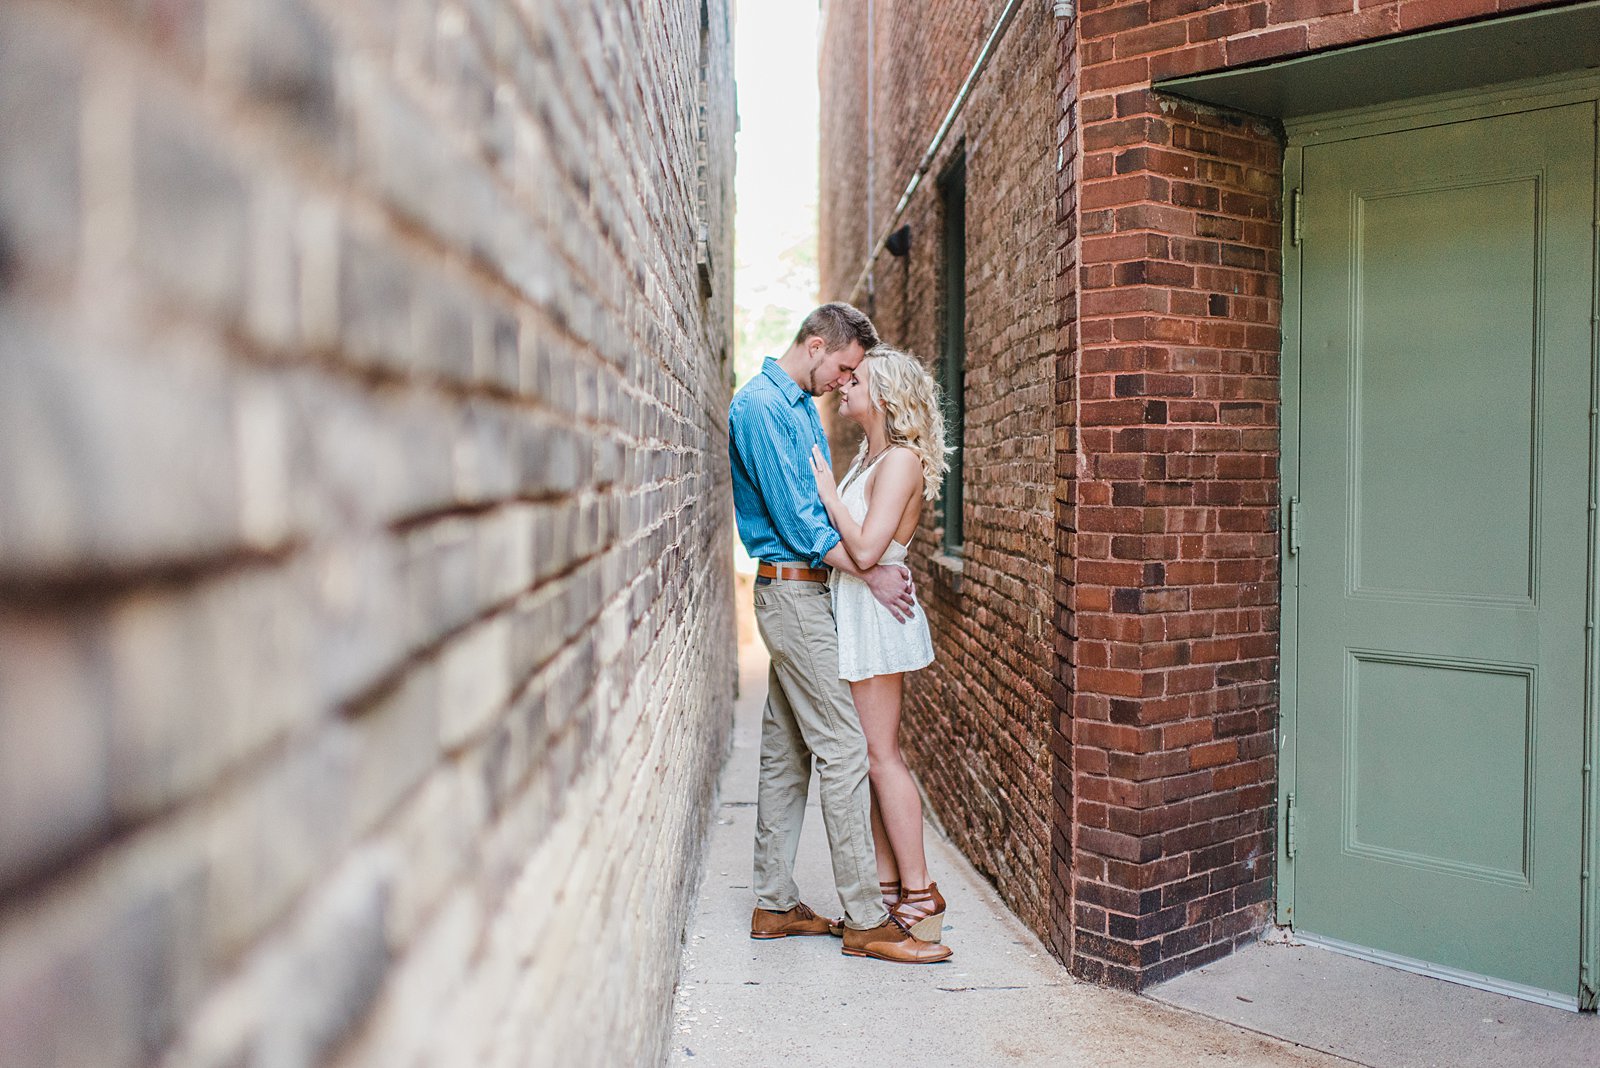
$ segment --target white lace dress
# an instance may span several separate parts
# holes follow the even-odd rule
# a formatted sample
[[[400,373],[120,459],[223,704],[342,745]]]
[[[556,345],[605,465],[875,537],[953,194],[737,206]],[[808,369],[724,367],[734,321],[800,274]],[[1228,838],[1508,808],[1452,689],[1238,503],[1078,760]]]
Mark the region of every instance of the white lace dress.
[[[854,682],[873,676],[915,670],[930,664],[934,657],[927,619],[919,604],[914,606],[912,618],[902,623],[877,601],[864,581],[835,569],[829,581],[838,635],[839,677]],[[853,465],[841,487],[841,499],[850,515],[860,524],[867,514],[866,477]],[[891,541],[881,558],[880,564],[902,563],[907,557],[908,544]]]

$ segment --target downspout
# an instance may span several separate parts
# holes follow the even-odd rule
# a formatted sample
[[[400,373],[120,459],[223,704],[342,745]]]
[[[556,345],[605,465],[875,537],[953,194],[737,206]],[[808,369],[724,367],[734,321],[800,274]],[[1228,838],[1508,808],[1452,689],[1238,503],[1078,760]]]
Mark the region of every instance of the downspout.
[[[866,0],[866,132],[867,136],[865,197],[866,219],[865,233],[869,235],[875,232],[874,221],[875,166],[875,106],[874,92],[875,78],[875,53],[874,40],[875,24],[873,0]],[[869,309],[875,293],[875,279],[873,273],[873,256],[868,256],[866,282]]]
[[[875,260],[882,253],[889,236],[896,228],[911,199],[931,166],[978,80],[986,68],[1004,34],[1020,8],[1022,0],[1009,0],[1006,5],[928,147],[922,157],[875,245],[870,250],[860,273],[847,298],[852,300],[866,287],[870,287]],[[1072,17],[1076,6],[1069,0],[1052,0],[1052,11],[1058,17]],[[871,21],[869,13],[869,59],[868,68],[870,113],[872,64],[871,59]],[[871,163],[871,144],[869,140],[869,186],[874,173]],[[868,218],[868,233],[873,233],[870,212]],[[867,0],[870,14],[872,0]],[[872,135],[869,121],[869,139]]]

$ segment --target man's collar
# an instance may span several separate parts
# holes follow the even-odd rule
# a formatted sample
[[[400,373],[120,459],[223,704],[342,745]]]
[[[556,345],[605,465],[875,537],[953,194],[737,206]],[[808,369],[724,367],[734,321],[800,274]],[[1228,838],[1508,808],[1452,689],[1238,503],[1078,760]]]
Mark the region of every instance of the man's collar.
[[[767,357],[764,362],[762,372],[775,383],[791,405],[797,404],[808,395],[781,366],[776,358]]]

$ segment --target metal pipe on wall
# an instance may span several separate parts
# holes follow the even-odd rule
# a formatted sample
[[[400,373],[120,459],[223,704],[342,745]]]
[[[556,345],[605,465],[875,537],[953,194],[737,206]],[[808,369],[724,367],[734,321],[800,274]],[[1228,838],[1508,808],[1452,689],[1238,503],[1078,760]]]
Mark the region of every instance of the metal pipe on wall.
[[[873,0],[866,0],[866,137],[867,141],[865,206],[866,210],[866,234],[875,233],[873,222],[875,186],[875,129],[874,88],[875,60],[874,35],[875,21]],[[875,290],[872,272],[873,257],[868,256],[866,282],[869,298]]]
[[[880,237],[869,252],[862,269],[847,299],[853,300],[867,282],[876,259],[883,251],[889,236],[898,226],[900,218],[933,162],[965,104],[976,82],[988,65],[999,42],[1020,8],[1022,0],[1009,0],[984,45],[895,207]]]

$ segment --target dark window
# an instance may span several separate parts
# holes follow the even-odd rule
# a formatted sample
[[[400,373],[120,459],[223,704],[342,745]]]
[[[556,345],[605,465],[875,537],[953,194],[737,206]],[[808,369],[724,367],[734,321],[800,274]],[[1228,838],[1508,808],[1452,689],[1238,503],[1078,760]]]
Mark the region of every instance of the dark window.
[[[963,544],[962,507],[963,496],[964,382],[966,347],[966,253],[965,240],[966,162],[963,149],[940,178],[939,187],[942,215],[942,320],[940,326],[941,361],[939,379],[942,386],[947,445],[954,447],[939,503],[938,516],[943,529],[942,542],[946,552],[959,553]]]

